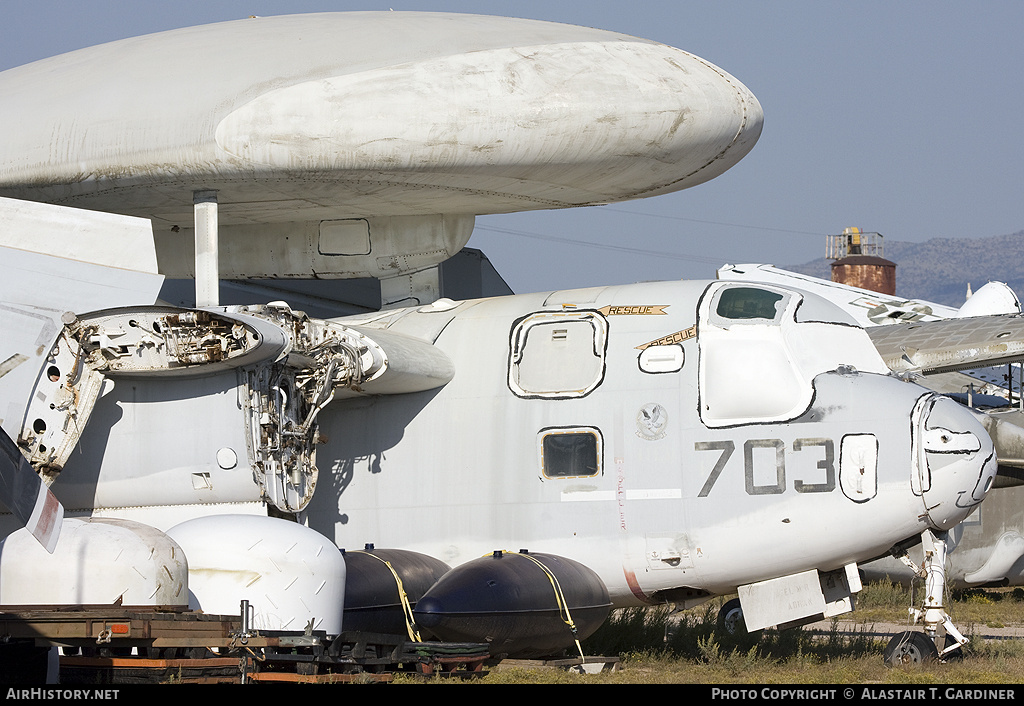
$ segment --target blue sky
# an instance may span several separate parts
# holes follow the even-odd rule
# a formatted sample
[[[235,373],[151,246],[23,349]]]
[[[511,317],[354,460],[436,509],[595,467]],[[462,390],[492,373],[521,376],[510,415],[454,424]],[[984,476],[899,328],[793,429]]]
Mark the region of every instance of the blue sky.
[[[840,3],[823,0],[612,1],[428,2],[281,2],[94,0],[75,2],[36,0],[30,3],[4,3],[4,22],[0,28],[0,70],[75,49],[130,36],[256,15],[355,10],[428,10],[507,15],[591,26],[653,39],[694,53],[729,71],[752,90],[763,106],[766,124],[757,147],[730,172],[706,184],[679,193],[606,207],[480,217],[470,245],[484,250],[515,291],[523,292],[648,280],[712,277],[720,264],[743,262],[799,263],[824,255],[825,235],[853,225],[903,241],[1002,235],[1024,230],[1024,144],[1018,124],[1024,108],[1021,73],[1024,68],[1024,3],[1017,0],[971,2],[920,1]],[[6,96],[0,110],[16,110],[16,101]]]

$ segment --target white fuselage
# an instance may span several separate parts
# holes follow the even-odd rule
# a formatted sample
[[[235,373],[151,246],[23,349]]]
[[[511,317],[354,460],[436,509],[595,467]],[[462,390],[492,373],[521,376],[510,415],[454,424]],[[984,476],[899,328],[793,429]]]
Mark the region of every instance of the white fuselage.
[[[990,441],[971,414],[917,386],[888,375],[865,334],[824,301],[784,289],[717,282],[668,282],[497,298],[386,311],[338,320],[371,340],[409,336],[449,357],[455,373],[449,381],[432,389],[338,398],[320,412],[314,494],[299,518],[343,548],[388,547],[421,551],[455,566],[495,550],[551,552],[577,560],[598,572],[618,604],[657,601],[659,592],[687,588],[706,595],[734,591],[737,586],[812,569],[828,571],[874,558],[926,529],[949,529],[983,499],[994,470]],[[265,513],[244,405],[246,376],[230,373],[175,379],[119,377],[95,406],[88,429],[52,488],[69,513],[127,517],[165,529],[191,517],[229,512]]]
[[[408,396],[382,396],[334,404],[321,421],[326,443],[318,450],[319,490],[307,511],[309,523],[344,547],[358,548],[365,542],[420,550],[456,565],[497,549],[547,551],[572,557],[598,570],[617,602],[647,600],[657,591],[685,585],[718,593],[752,581],[812,568],[829,570],[884,553],[897,542],[920,533],[928,521],[920,495],[912,486],[913,409],[927,391],[887,376],[861,330],[838,323],[754,322],[719,328],[707,309],[706,283],[662,283],[479,301],[447,312],[429,308],[375,317],[390,329],[431,336],[456,365],[456,378],[442,389]],[[538,324],[527,337],[525,360],[535,342],[546,359],[546,377],[537,376],[536,386],[556,386],[559,375],[581,388],[594,375],[594,388],[579,393],[523,392],[515,363],[520,322],[543,312],[560,312],[568,323],[600,311],[608,328],[603,363],[597,367],[586,345],[572,340],[572,326]],[[546,472],[542,439],[553,430],[597,435],[599,468],[591,476],[555,477]],[[640,347],[661,339],[666,359],[678,361],[679,370],[645,371]],[[875,471],[865,476],[850,458],[865,439],[878,451]],[[835,373],[844,364],[860,370]]]

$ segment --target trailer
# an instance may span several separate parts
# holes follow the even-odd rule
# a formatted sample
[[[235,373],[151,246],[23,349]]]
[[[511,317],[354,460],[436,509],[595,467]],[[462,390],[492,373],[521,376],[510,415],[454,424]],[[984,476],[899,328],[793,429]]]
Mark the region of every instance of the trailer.
[[[453,643],[411,640],[399,635],[351,632],[332,635],[309,629],[299,632],[253,630],[247,623],[248,607],[243,600],[239,616],[213,615],[188,610],[128,609],[115,606],[27,607],[0,613],[0,683],[42,683],[55,677],[54,659],[56,650],[60,684],[213,683],[324,683],[354,681],[390,681],[396,673],[474,677],[486,674],[484,667],[491,661],[487,643]]]

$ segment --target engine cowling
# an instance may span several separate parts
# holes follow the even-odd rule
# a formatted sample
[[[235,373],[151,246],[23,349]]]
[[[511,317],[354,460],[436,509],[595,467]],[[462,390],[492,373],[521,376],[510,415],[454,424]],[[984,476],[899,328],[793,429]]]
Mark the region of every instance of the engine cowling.
[[[321,534],[295,522],[269,516],[224,514],[200,517],[185,521],[167,530],[167,535],[183,549],[187,560],[190,609],[223,615],[238,615],[243,599],[250,604],[252,627],[262,630],[301,631],[307,626],[335,635],[341,630],[346,568],[341,551]]]

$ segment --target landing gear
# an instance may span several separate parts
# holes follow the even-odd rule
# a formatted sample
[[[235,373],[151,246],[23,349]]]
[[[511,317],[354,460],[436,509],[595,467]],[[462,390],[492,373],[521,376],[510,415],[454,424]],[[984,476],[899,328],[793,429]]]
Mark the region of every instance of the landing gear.
[[[924,596],[921,608],[910,607],[910,615],[913,622],[922,624],[924,633],[904,632],[893,638],[885,650],[885,661],[889,665],[926,662],[936,659],[946,659],[953,656],[968,641],[956,628],[942,606],[945,593],[945,564],[947,548],[945,531],[937,534],[927,530],[921,534],[924,559],[921,567],[916,566],[904,550],[896,554],[897,558],[914,570],[917,576],[924,579]]]
[[[938,650],[933,640],[922,632],[906,631],[893,637],[884,650],[884,660],[887,665],[894,666],[909,664],[921,664],[933,661],[938,658]]]
[[[740,633],[746,633],[746,628],[741,605],[739,599],[731,599],[724,604],[718,614],[717,623],[718,631],[726,635],[734,636]]]
[[[761,637],[761,631],[748,632],[744,619],[740,601],[737,597],[726,602],[719,611],[717,619],[716,631],[723,645],[747,650],[757,644]]]

